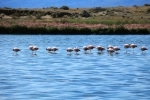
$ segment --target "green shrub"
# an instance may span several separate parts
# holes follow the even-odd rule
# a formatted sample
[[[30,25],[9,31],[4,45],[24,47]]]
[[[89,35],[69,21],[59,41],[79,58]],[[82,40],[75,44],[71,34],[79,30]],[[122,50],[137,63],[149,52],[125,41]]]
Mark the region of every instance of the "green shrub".
[[[67,10],[69,10],[69,7],[67,6],[63,6],[61,7],[60,8],[60,9]]]
[[[150,4],[144,4],[144,6],[150,6]]]
[[[114,29],[114,33],[121,34],[129,33],[129,31],[128,30],[124,28],[125,27],[121,25],[115,28]]]
[[[94,7],[96,8],[91,8],[90,11],[96,13],[107,10],[104,8],[98,7]]]
[[[148,8],[147,11],[147,13],[150,13],[150,8]]]
[[[40,14],[38,14],[34,17],[36,17],[36,19],[41,19],[42,15]]]

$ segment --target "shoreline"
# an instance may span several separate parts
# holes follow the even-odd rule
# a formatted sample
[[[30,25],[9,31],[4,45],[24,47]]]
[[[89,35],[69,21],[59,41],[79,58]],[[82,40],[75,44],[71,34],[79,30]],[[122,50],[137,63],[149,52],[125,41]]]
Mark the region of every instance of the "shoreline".
[[[145,26],[142,24],[132,24],[124,25],[110,26],[99,24],[101,25],[96,24],[98,25],[76,24],[74,23],[70,24],[64,23],[66,24],[57,23],[57,25],[49,26],[45,25],[37,24],[32,24],[32,26],[31,27],[28,23],[25,25],[17,25],[5,26],[0,25],[0,34],[9,34],[14,35],[12,34],[25,35],[39,35],[37,34],[46,35],[92,35],[90,34],[97,35],[150,35],[150,28],[148,28],[150,25],[150,24],[146,24]],[[75,27],[72,25],[76,25]],[[148,27],[145,27],[146,26]]]

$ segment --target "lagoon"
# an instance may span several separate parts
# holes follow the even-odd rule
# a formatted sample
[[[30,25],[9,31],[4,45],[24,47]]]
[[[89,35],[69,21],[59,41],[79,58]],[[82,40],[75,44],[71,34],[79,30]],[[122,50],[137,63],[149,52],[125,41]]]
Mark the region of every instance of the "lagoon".
[[[143,55],[140,50],[140,46],[146,46],[149,50],[150,46],[150,35],[0,35],[0,74],[0,100],[25,100],[23,99],[31,100],[90,100],[149,100],[150,98],[150,61],[150,50],[146,51]],[[108,45],[112,45],[119,46],[121,49],[118,54],[109,55],[105,50],[103,54],[98,54],[96,49],[92,50],[92,54],[84,54],[82,47],[90,44],[96,46],[101,45],[106,48]],[[125,50],[122,46],[126,43],[134,43],[139,46],[132,53],[132,49],[129,49],[126,55]],[[78,47],[82,49],[77,56],[74,52],[70,55],[65,51],[69,47]],[[48,53],[45,49],[49,46],[55,46],[59,49],[56,54]],[[27,48],[31,45],[35,45],[39,47],[39,50],[37,51],[37,55],[32,55],[30,50]],[[21,50],[17,55],[12,51],[12,47],[19,47]]]

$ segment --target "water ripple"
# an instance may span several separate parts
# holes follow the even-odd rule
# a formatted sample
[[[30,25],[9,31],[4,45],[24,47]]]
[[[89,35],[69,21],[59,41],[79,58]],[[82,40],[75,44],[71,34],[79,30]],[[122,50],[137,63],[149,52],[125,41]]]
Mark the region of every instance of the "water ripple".
[[[1,40],[0,43],[1,46],[0,51],[0,100],[8,100],[12,99],[17,100],[22,100],[26,99],[31,100],[59,100],[63,99],[68,100],[72,99],[87,100],[115,100],[150,100],[150,87],[149,83],[150,79],[150,62],[149,64],[150,55],[149,51],[146,51],[145,54],[141,54],[139,47],[143,45],[149,48],[150,44],[149,35],[139,35],[134,36],[130,35],[120,36],[113,36],[106,35],[102,36],[90,35],[63,36],[59,35],[57,36],[49,35],[51,36],[46,35],[42,36],[43,35],[0,35]],[[118,54],[109,55],[105,50],[103,54],[98,54],[95,48],[91,54],[86,54],[81,50],[77,56],[74,52],[70,55],[66,53],[66,48],[71,47],[78,47],[82,49],[82,47],[91,44],[96,45],[101,45],[105,47],[109,45],[115,45],[120,47],[121,49]],[[135,43],[139,46],[136,48],[134,53],[130,49],[126,55],[123,45],[123,44],[127,43]],[[49,53],[44,49],[49,46],[55,46],[59,48],[58,53],[54,54]],[[39,46],[39,50],[37,51],[37,55],[32,55],[28,48],[31,44]],[[12,50],[13,47],[18,47],[22,50],[16,55]]]

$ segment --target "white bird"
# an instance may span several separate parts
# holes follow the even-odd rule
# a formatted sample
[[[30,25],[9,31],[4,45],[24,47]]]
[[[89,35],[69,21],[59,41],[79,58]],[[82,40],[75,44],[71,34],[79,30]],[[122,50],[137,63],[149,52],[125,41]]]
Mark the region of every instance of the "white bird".
[[[16,52],[17,55],[17,51],[18,52],[22,50],[16,47],[15,47],[12,49],[15,53]]]
[[[99,53],[101,53],[106,49],[102,46],[98,46],[96,47]]]
[[[69,47],[69,48],[66,49],[67,52],[70,52],[70,55],[71,53],[73,50],[73,49]]]
[[[46,49],[49,53],[53,50],[52,49],[51,47],[47,47]]]
[[[51,48],[54,53],[59,49],[57,47],[53,47]]]
[[[90,51],[91,54],[91,50],[95,48],[93,45],[89,45],[87,47]]]
[[[116,53],[118,53],[116,52],[120,50],[120,48],[116,46],[115,46],[113,48]]]
[[[142,55],[144,51],[147,50],[148,50],[145,46],[141,46],[140,50],[142,51]]]
[[[133,50],[133,54],[134,52],[134,48],[138,47],[137,46],[136,44],[130,44],[130,46]]]
[[[77,55],[77,51],[78,52],[81,50],[78,48],[74,48],[74,50],[76,53]]]
[[[126,53],[127,53],[127,49],[130,48],[130,44],[124,44],[124,48],[126,49]]]
[[[113,50],[113,46],[112,45],[108,45],[107,49],[112,48]]]
[[[35,52],[34,54],[36,55],[36,51],[39,49],[37,46],[29,46],[29,48],[32,52],[32,55],[34,50]]]
[[[83,50],[84,50],[86,54],[88,49],[89,51],[89,48],[87,46],[83,46]]]
[[[112,48],[109,48],[107,49],[108,53],[112,54],[112,53],[116,51]]]

